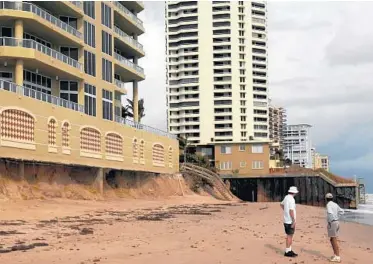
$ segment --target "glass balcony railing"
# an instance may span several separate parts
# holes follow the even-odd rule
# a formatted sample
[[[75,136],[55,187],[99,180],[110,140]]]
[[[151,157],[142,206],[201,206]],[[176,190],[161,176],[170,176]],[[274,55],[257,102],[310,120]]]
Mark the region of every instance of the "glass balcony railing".
[[[123,89],[125,90],[126,88],[125,87],[125,83],[124,83],[119,80],[115,79],[115,83],[118,88]]]
[[[81,1],[70,1],[72,4],[76,6],[80,9],[84,8],[83,7],[83,2]]]
[[[137,26],[143,30],[144,30],[143,22],[136,16],[125,7],[118,1],[113,1],[114,5],[119,9],[119,11],[127,16],[129,16]]]
[[[123,118],[119,116],[115,116],[115,122],[133,127],[134,128],[139,129],[155,134],[162,136],[168,137],[174,139],[178,138],[177,137],[176,135],[160,130],[159,129],[144,125],[136,122],[132,120],[126,119]]]
[[[143,52],[144,52],[143,47],[143,45],[139,43],[139,42],[132,38],[120,29],[119,28],[115,26],[115,31],[121,38],[123,40],[129,44],[134,46],[141,50]]]
[[[119,61],[122,64],[126,66],[130,67],[134,69],[139,73],[143,75],[144,73],[144,69],[141,67],[137,65],[136,65],[132,62],[122,56],[117,53],[115,53],[115,59]]]
[[[28,97],[36,99],[44,102],[53,104],[54,105],[66,108],[76,111],[84,113],[84,106],[58,97],[54,96],[38,91],[32,89],[27,87],[19,86],[14,83],[0,79],[0,90],[4,90],[15,93],[19,95]]]
[[[14,2],[1,1],[0,4],[0,9],[17,10],[23,11],[26,12],[30,12],[40,17],[61,29],[69,33],[78,38],[82,39],[82,33],[80,32],[76,29],[64,22],[49,13],[35,5],[30,3],[24,2]]]
[[[28,48],[36,50],[67,64],[82,71],[82,64],[75,60],[57,51],[30,39],[21,39],[2,37],[4,38],[0,38],[0,46],[19,47]]]

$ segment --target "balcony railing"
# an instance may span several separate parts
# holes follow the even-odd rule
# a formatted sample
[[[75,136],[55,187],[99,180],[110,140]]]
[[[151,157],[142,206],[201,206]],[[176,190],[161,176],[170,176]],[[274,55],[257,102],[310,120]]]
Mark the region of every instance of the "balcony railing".
[[[36,50],[67,64],[82,71],[82,65],[77,61],[57,51],[30,39],[21,39],[2,37],[4,38],[0,38],[0,46],[19,47],[28,48]]]
[[[56,26],[61,29],[73,35],[78,38],[82,39],[82,33],[80,32],[76,29],[64,22],[45,11],[37,6],[33,4],[24,2],[11,2],[1,1],[0,4],[0,9],[21,10],[19,11],[31,12],[36,15],[42,18]]]
[[[117,53],[115,53],[115,59],[119,61],[120,63],[132,68],[136,70],[138,73],[143,74],[144,74],[144,69],[141,67],[137,65],[136,65],[132,62],[122,56]]]
[[[176,140],[177,136],[172,134],[155,128],[138,123],[132,120],[126,119],[123,118],[119,116],[115,116],[115,121],[118,123],[130,126],[134,128],[139,129],[152,133],[162,136],[168,137]]]
[[[76,6],[80,9],[84,8],[83,7],[83,5],[82,1],[70,1],[72,4]]]
[[[115,32],[119,35],[120,35],[123,40],[131,45],[135,46],[143,52],[143,45],[139,43],[139,42],[132,38],[120,29],[119,28],[115,26]]]
[[[118,1],[113,1],[114,4],[120,11],[121,12],[130,17],[135,23],[138,26],[142,29],[144,29],[143,24],[143,22],[136,16],[125,7]]]
[[[84,113],[84,106],[58,97],[54,96],[38,91],[32,89],[27,87],[19,86],[14,83],[0,79],[0,90],[4,90],[15,93],[19,95],[28,97],[32,98],[58,106],[70,109],[76,111]]]
[[[127,89],[125,87],[125,83],[122,82],[116,79],[115,78],[115,82],[116,86],[122,89]]]

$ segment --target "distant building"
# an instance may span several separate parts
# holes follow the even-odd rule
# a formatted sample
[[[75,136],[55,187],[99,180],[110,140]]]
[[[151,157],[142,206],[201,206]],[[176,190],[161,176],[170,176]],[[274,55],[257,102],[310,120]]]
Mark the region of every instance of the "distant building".
[[[270,105],[269,108],[269,137],[271,142],[270,144],[271,154],[274,154],[275,150],[278,149],[283,149],[284,147],[284,136],[283,132],[285,128],[287,119],[286,118],[286,111],[284,108],[280,107],[279,108],[272,105]]]
[[[290,159],[293,165],[299,165],[305,168],[313,168],[312,147],[310,135],[310,131],[311,125],[305,124],[298,124],[294,125],[289,125],[285,126],[284,133],[284,155],[285,159]]]
[[[313,158],[313,169],[323,169],[327,171],[331,170],[330,169],[329,162],[329,157],[326,155],[322,155],[316,152],[315,151]]]

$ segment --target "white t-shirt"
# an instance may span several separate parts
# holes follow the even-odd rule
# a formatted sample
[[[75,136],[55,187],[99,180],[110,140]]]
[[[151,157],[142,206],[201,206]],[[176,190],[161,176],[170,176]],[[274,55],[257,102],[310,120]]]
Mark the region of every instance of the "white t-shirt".
[[[285,196],[285,197],[281,203],[284,207],[284,223],[287,224],[292,224],[292,219],[290,215],[290,210],[293,210],[294,212],[294,217],[296,220],[296,206],[294,197],[291,195],[289,194]]]

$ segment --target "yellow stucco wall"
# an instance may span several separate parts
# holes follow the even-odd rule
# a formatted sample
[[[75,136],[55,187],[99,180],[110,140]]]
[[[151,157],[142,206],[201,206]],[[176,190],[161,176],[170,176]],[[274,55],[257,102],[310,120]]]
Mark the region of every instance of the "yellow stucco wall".
[[[88,166],[126,170],[147,171],[161,173],[173,173],[179,171],[179,149],[177,140],[162,136],[142,130],[134,128],[111,121],[101,120],[76,111],[56,106],[52,104],[21,96],[11,92],[0,90],[0,123],[1,127],[0,142],[0,157],[46,162]],[[11,130],[14,135],[20,132],[15,128],[19,126],[16,119],[9,124],[9,120],[4,117],[7,109],[16,109],[26,112],[34,118],[34,142],[9,139],[9,132]],[[97,153],[81,150],[81,129],[88,126],[94,128],[100,132],[101,137],[101,151]],[[123,155],[107,155],[105,137],[110,132],[115,133],[121,137],[123,141],[122,147]],[[49,143],[49,136],[48,123],[53,117],[57,122],[56,133],[56,145],[52,147]],[[139,142],[144,139],[144,162],[134,156],[133,143],[135,138]],[[66,121],[70,123],[69,137],[69,148],[62,148],[62,125]],[[153,146],[156,144],[163,146],[164,152],[154,151]],[[159,162],[159,159],[163,156],[164,162]],[[139,145],[137,145],[137,151],[139,151]],[[3,120],[8,120],[6,124]],[[158,160],[154,163],[154,158]],[[13,128],[9,130],[9,126]]]

